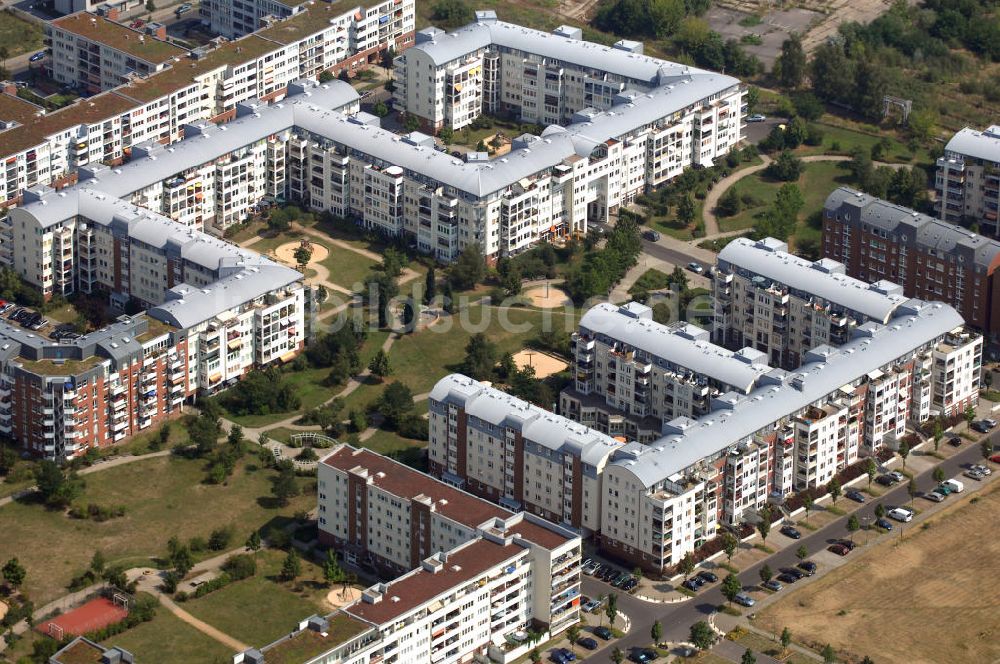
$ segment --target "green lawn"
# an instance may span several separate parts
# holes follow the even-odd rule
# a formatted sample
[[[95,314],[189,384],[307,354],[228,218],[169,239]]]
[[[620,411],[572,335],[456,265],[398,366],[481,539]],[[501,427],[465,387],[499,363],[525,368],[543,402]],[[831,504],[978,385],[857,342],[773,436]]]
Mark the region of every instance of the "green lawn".
[[[629,290],[629,293],[644,291],[650,291],[668,288],[670,275],[660,270],[654,269],[649,269],[640,276]]]
[[[330,280],[337,285],[356,291],[362,290],[364,281],[369,276],[372,267],[377,266],[376,262],[358,253],[330,243],[325,245],[330,254],[320,263],[330,271]]]
[[[0,11],[0,41],[8,50],[8,57],[15,57],[24,53],[41,50],[45,47],[43,41],[44,35],[43,30],[36,24],[25,20],[15,15],[10,11]]]
[[[322,579],[322,571],[315,565],[306,560],[302,560],[303,575],[295,582],[287,583],[277,581],[285,554],[281,551],[264,550],[257,555],[258,569],[256,576],[232,584],[199,598],[182,603],[182,608],[234,638],[254,647],[261,647],[292,631],[299,621],[312,615],[329,611],[322,600],[328,590]]]
[[[214,528],[230,524],[237,526],[239,539],[277,517],[287,516],[316,505],[311,491],[294,499],[286,508],[273,508],[270,501],[272,470],[248,471],[251,461],[241,462],[227,485],[209,485],[202,483],[206,474],[204,461],[168,456],[144,460],[86,475],[86,488],[78,504],[125,505],[126,516],[101,523],[70,519],[61,512],[49,511],[40,505],[13,503],[0,508],[0,520],[4,525],[4,536],[0,538],[0,561],[17,556],[27,569],[26,589],[38,605],[65,594],[65,587],[73,576],[86,568],[95,550],[102,550],[110,565],[125,560],[137,565],[141,559],[163,554],[168,539],[173,535],[186,539],[195,536],[207,537]]]
[[[842,185],[849,184],[849,175],[839,162],[815,162],[806,164],[802,175],[796,183],[803,195],[804,205],[798,216],[798,223],[795,232],[789,241],[793,249],[796,242],[806,242],[819,243],[821,235],[821,227],[817,224],[815,215],[820,212],[827,197],[833,190]],[[718,218],[721,232],[753,229],[757,215],[763,213],[774,201],[778,190],[784,183],[772,180],[761,171],[744,178],[732,186],[742,196],[748,194],[754,198],[757,204],[742,210],[735,216]]]
[[[159,607],[155,619],[111,638],[104,642],[105,646],[119,646],[134,654],[138,662],[156,662],[160,664],[188,664],[192,662],[202,662],[206,664],[229,664],[234,653],[228,648],[178,619],[165,608]],[[253,604],[259,607],[259,601]]]

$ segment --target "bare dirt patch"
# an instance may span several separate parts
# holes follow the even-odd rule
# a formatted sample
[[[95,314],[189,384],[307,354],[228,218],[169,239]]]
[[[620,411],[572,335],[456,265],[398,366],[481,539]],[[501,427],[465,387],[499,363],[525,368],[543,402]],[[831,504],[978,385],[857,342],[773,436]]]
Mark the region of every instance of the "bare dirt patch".
[[[566,292],[558,288],[551,286],[539,286],[531,289],[524,292],[524,296],[530,299],[532,305],[539,308],[548,309],[564,307],[572,304],[572,301]]]
[[[358,588],[348,587],[345,589],[339,587],[330,591],[326,597],[326,602],[333,610],[352,603],[360,599],[361,592]]]
[[[567,362],[555,357],[533,350],[523,350],[514,354],[513,358],[518,368],[522,369],[527,366],[534,367],[536,378],[545,378],[566,369],[568,365]]]
[[[274,251],[275,257],[281,262],[294,267],[296,263],[294,255],[295,250],[301,246],[301,242],[290,242],[279,246]],[[312,267],[326,259],[329,254],[329,250],[323,245],[312,241],[310,244],[312,251],[311,259],[307,267]]]
[[[928,529],[910,528],[901,544],[896,536],[810,585],[790,594],[758,615],[758,626],[778,633],[786,625],[798,640],[818,648],[829,642],[853,662],[868,654],[880,662],[916,664],[952,661],[973,662],[996,662],[1000,656],[1000,580],[995,571],[995,562],[1000,554],[1000,539],[996,535],[996,515],[1000,505],[1000,493],[995,485],[974,504],[965,500],[931,520]]]

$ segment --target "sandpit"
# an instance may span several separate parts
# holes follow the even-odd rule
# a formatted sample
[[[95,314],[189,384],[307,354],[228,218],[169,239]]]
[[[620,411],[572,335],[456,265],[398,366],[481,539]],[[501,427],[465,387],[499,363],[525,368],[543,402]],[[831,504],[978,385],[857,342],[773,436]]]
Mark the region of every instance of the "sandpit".
[[[8,610],[8,606],[4,601],[0,601],[0,620],[2,620],[5,616]]]
[[[518,368],[522,369],[526,366],[534,367],[536,378],[544,378],[564,370],[569,366],[564,360],[533,350],[521,350],[512,356]]]
[[[293,266],[297,266],[294,256],[294,252],[301,246],[301,242],[289,242],[279,246],[274,250],[275,256],[278,260],[288,265]],[[328,257],[330,251],[323,245],[315,242],[311,242],[312,254],[308,267],[316,263],[319,263]]]
[[[561,289],[553,286],[537,286],[526,291],[522,294],[531,300],[532,305],[539,308],[549,309],[570,306],[572,302],[567,293]]]
[[[359,588],[349,587],[342,593],[343,588],[339,587],[329,592],[326,598],[326,602],[332,609],[336,609],[351,603],[360,599],[361,593]]]

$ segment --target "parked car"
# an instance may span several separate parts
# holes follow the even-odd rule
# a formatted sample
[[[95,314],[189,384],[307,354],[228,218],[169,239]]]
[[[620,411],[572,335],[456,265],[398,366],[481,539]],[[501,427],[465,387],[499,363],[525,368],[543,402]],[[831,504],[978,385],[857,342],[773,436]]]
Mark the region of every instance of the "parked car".
[[[588,598],[584,598],[587,600],[581,606],[581,608],[584,612],[591,613],[595,612],[600,606],[600,602],[596,600],[592,600]]]
[[[850,540],[839,540],[837,543],[842,545],[846,547],[849,551],[853,551],[857,545],[854,541]]]
[[[854,489],[850,489],[845,493],[845,497],[858,503],[865,503],[866,501],[865,496],[859,491]]]
[[[613,639],[613,634],[610,628],[602,626],[599,626],[592,631],[598,637],[605,641]]]
[[[954,447],[960,447],[962,444],[962,437],[955,435],[949,437],[947,444]]]
[[[796,580],[800,580],[806,576],[805,572],[795,567],[789,568],[783,568],[781,571],[786,574],[790,575],[796,579]]]
[[[778,575],[777,580],[785,584],[789,585],[795,583],[800,579],[795,576],[788,573],[782,573]]]
[[[705,581],[709,583],[713,583],[718,581],[718,576],[710,571],[704,570],[699,572],[697,576],[701,578]]]
[[[905,508],[898,507],[890,510],[886,513],[889,517],[897,521],[906,523],[911,521],[913,517],[913,512]]]
[[[762,584],[763,588],[776,592],[782,590],[783,586],[778,580],[774,579],[770,579]]]
[[[628,574],[623,574],[613,585],[621,589],[624,589],[624,586],[634,578]]]
[[[828,546],[828,550],[836,554],[841,556],[845,556],[849,554],[850,550],[842,544],[839,543]]]
[[[964,476],[977,481],[982,481],[985,476],[981,471],[974,469],[969,469],[964,472],[963,475]]]
[[[988,426],[992,429],[998,426],[998,421],[991,418],[984,418],[982,421]]]
[[[1000,454],[994,454],[989,459],[991,462],[1000,464]]]
[[[700,587],[705,583],[697,577],[693,577],[686,580],[682,583],[682,587],[683,587],[692,592],[697,592]]]
[[[925,492],[922,497],[933,502],[939,503],[944,501],[946,498],[946,496],[936,491],[932,491],[930,492]]]
[[[893,524],[885,518],[878,518],[875,525],[887,531],[893,531]]]
[[[583,637],[577,640],[577,644],[586,649],[591,650],[596,650],[599,644],[594,638],[588,637]]]
[[[908,479],[906,475],[898,471],[891,471],[888,475],[893,478],[895,482],[902,482]]]
[[[880,485],[888,487],[894,485],[897,481],[889,475],[881,475],[876,478],[875,482]]]
[[[811,561],[803,561],[798,563],[797,567],[806,573],[806,576],[814,576],[817,570],[817,564]]]
[[[646,230],[643,234],[644,238],[650,241],[657,242],[660,238],[660,233],[656,231],[652,230]]]
[[[755,605],[757,601],[745,593],[740,592],[735,596],[733,601],[745,607],[751,607]]]
[[[748,116],[746,121],[749,123],[754,123],[765,122],[767,118],[761,114],[755,114]]]
[[[645,648],[633,648],[627,659],[638,664],[643,664],[655,660],[657,657],[657,653],[651,649]]]
[[[175,11],[175,15],[179,16],[190,11],[194,7],[189,3],[182,3]]]
[[[953,478],[947,480],[943,482],[943,486],[947,486],[952,488],[953,492],[958,493],[962,493],[965,489],[964,484],[959,480]]]
[[[979,421],[975,421],[969,426],[975,431],[981,433],[987,433],[992,429],[985,421],[981,420]]]
[[[697,274],[700,274],[704,272],[704,267],[700,263],[696,262],[691,262],[686,266],[689,270]]]
[[[638,579],[634,578],[635,577],[630,577],[626,583],[621,586],[621,589],[627,592],[629,592],[636,588],[638,584]]]
[[[955,492],[953,488],[949,485],[942,483],[936,487],[933,491],[941,494],[945,497]]]
[[[989,476],[992,474],[992,470],[987,466],[983,464],[975,464],[970,467],[973,470],[979,471],[981,473],[985,476]]]
[[[780,533],[792,539],[798,540],[802,537],[801,532],[794,527],[789,525],[785,525],[780,528]]]
[[[41,51],[36,53],[29,57],[29,62],[38,62],[46,57],[46,51]]]

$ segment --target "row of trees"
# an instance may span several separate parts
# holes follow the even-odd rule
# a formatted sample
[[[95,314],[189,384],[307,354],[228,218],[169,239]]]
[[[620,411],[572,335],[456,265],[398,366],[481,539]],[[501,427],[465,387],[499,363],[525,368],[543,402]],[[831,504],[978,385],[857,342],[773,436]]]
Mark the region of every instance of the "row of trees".
[[[618,223],[609,235],[604,248],[600,250],[594,249],[586,252],[582,260],[568,272],[565,285],[572,300],[579,304],[594,296],[607,294],[612,288],[636,262],[642,246],[637,222],[631,218],[620,218]]]

